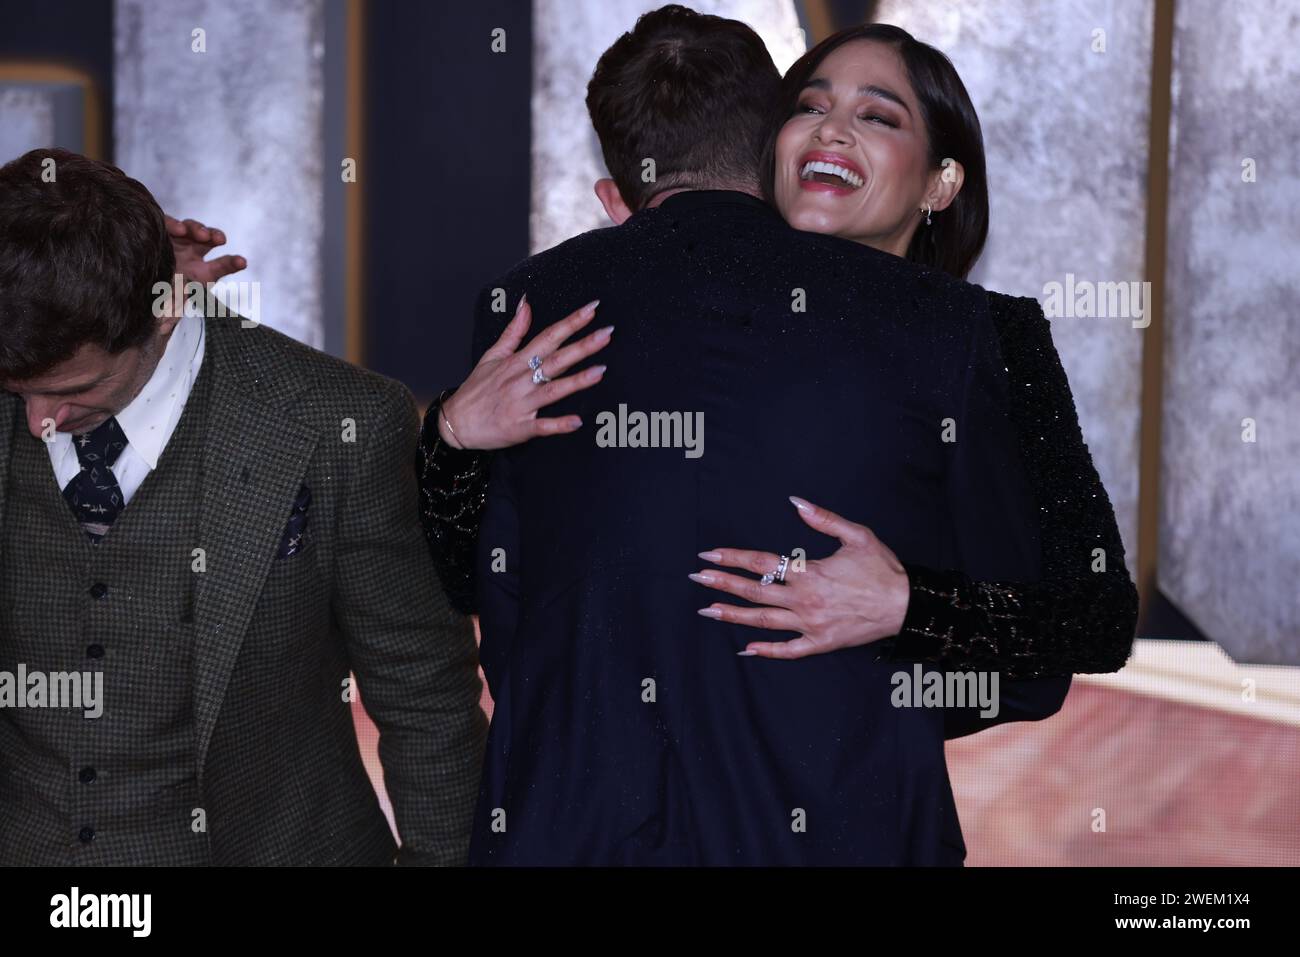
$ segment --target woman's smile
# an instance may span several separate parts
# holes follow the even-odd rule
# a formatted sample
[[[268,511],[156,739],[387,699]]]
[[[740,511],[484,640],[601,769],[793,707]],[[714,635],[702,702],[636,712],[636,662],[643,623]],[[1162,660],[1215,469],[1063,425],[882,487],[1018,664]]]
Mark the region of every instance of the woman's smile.
[[[832,234],[900,255],[905,254],[929,185],[929,148],[923,124],[919,123],[920,109],[900,55],[886,44],[855,40],[829,53],[800,91],[794,110],[777,135],[775,201],[782,214],[796,229]]]
[[[834,195],[848,195],[865,186],[866,176],[860,166],[841,154],[826,151],[812,150],[803,155],[799,162],[798,176],[801,189],[816,192],[828,192]]]

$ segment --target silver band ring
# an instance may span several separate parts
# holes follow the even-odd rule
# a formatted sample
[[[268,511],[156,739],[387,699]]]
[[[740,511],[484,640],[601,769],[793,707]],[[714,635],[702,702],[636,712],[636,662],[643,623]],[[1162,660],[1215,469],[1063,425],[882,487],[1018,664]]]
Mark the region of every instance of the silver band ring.
[[[777,569],[772,573],[765,574],[760,578],[759,585],[764,586],[776,583],[785,584],[785,577],[789,563],[789,557],[785,555],[781,555]]]
[[[545,375],[541,368],[542,360],[539,356],[533,355],[528,361],[528,365],[532,372],[532,380],[533,384],[538,385],[551,381],[549,377]]]

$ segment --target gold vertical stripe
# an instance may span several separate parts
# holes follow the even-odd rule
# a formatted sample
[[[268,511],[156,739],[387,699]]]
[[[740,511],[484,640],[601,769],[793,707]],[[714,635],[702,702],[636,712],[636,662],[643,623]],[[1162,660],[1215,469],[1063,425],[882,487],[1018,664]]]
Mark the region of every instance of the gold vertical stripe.
[[[804,7],[812,36],[809,37],[808,48],[812,47],[835,32],[833,17],[830,12],[827,0],[805,0]]]
[[[346,0],[345,153],[356,162],[356,182],[345,184],[345,358],[354,364],[365,365],[364,305],[365,253],[364,231],[365,221],[364,183],[369,172],[364,162],[365,120],[365,29],[367,8],[364,0]]]
[[[64,83],[81,87],[83,96],[83,143],[82,154],[92,159],[102,160],[105,128],[105,121],[99,89],[93,77],[87,72],[75,67],[55,62],[25,61],[7,61],[0,64],[0,81],[31,83]],[[5,161],[15,157],[5,157]]]
[[[1151,72],[1147,204],[1144,267],[1145,279],[1151,283],[1150,321],[1143,338],[1138,508],[1137,583],[1144,609],[1148,607],[1156,586],[1159,525],[1161,436],[1165,320],[1165,285],[1167,261],[1167,224],[1174,29],[1174,0],[1155,0],[1154,8],[1152,68]]]

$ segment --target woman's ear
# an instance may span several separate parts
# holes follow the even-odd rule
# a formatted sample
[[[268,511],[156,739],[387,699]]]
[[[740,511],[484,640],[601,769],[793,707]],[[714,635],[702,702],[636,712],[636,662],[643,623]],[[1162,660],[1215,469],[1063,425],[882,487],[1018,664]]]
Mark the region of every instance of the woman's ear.
[[[595,192],[611,221],[616,225],[622,225],[633,213],[624,201],[618,188],[613,179],[609,178],[601,178],[595,182]]]
[[[925,201],[931,204],[935,212],[946,209],[956,198],[964,182],[964,169],[961,163],[951,158],[944,158],[940,168],[931,173]]]

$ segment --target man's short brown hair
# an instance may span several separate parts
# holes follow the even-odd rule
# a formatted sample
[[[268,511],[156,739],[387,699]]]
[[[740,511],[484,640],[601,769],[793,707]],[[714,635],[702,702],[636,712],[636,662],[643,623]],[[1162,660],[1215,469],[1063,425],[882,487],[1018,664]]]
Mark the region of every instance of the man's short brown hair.
[[[156,329],[154,285],[172,280],[175,261],[162,210],[145,187],[115,167],[59,148],[33,150],[0,168],[0,380],[23,380],[38,377],[74,355],[83,344],[94,344],[113,354],[143,343]]]
[[[715,188],[758,185],[757,169],[781,78],[761,38],[742,22],[698,13],[675,3],[645,14],[602,55],[589,84],[586,102],[608,169],[629,209],[639,210],[657,193],[670,188]],[[655,181],[644,181],[645,160],[654,160]]]

